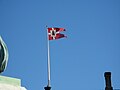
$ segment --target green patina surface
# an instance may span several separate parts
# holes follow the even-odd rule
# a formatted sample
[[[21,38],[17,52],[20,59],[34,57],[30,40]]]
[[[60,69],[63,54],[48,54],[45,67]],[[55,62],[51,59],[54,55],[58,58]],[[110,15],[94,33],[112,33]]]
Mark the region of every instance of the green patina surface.
[[[3,76],[0,75],[0,83],[5,84],[7,84],[17,86],[21,86],[21,80],[16,78],[14,78]]]

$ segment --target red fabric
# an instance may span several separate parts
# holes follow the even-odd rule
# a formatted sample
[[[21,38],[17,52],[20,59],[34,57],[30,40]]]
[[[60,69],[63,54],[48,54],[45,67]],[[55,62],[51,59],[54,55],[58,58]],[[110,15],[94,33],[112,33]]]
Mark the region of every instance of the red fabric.
[[[55,39],[57,39],[61,38],[66,37],[64,34],[57,34]]]
[[[48,32],[49,34],[52,29],[53,29],[57,31],[58,32],[65,31],[65,29],[63,28],[48,28]]]
[[[49,41],[50,40],[59,39],[67,36],[64,36],[66,35],[59,33],[66,30],[63,28],[48,28]]]
[[[67,37],[63,34],[56,34],[56,35],[55,39],[59,39],[65,37]],[[49,35],[49,40],[54,40],[54,38]]]

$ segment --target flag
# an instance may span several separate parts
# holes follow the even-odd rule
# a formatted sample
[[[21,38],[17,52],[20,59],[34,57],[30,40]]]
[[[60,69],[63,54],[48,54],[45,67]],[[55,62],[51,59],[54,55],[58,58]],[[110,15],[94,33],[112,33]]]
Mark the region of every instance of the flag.
[[[6,69],[8,60],[8,50],[6,45],[2,39],[1,35],[0,38],[0,73],[4,71]]]
[[[67,36],[64,36],[66,35],[59,33],[66,30],[63,28],[48,28],[48,36],[49,40],[59,39]]]

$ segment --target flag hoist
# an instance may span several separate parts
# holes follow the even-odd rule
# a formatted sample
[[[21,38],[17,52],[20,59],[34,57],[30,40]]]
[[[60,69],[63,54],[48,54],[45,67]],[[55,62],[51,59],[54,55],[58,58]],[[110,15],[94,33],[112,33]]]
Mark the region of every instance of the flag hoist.
[[[52,40],[61,39],[59,38],[67,37],[65,35],[60,33],[61,32],[66,30],[63,28],[58,28],[56,27],[50,28],[46,26],[47,28],[47,39],[48,53],[48,58],[47,65],[48,69],[47,67],[48,75],[48,84],[46,88],[45,86],[45,90],[50,90],[51,89],[50,84],[50,45],[49,41]]]

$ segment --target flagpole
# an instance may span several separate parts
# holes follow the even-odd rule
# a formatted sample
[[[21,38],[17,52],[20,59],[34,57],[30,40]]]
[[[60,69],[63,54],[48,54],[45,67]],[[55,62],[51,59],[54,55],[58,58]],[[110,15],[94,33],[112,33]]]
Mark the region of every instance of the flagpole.
[[[50,87],[50,47],[49,40],[48,29],[47,31],[47,40],[48,52],[48,62],[47,60],[48,68],[48,83],[47,87]],[[46,27],[47,27],[47,26],[46,25]]]

